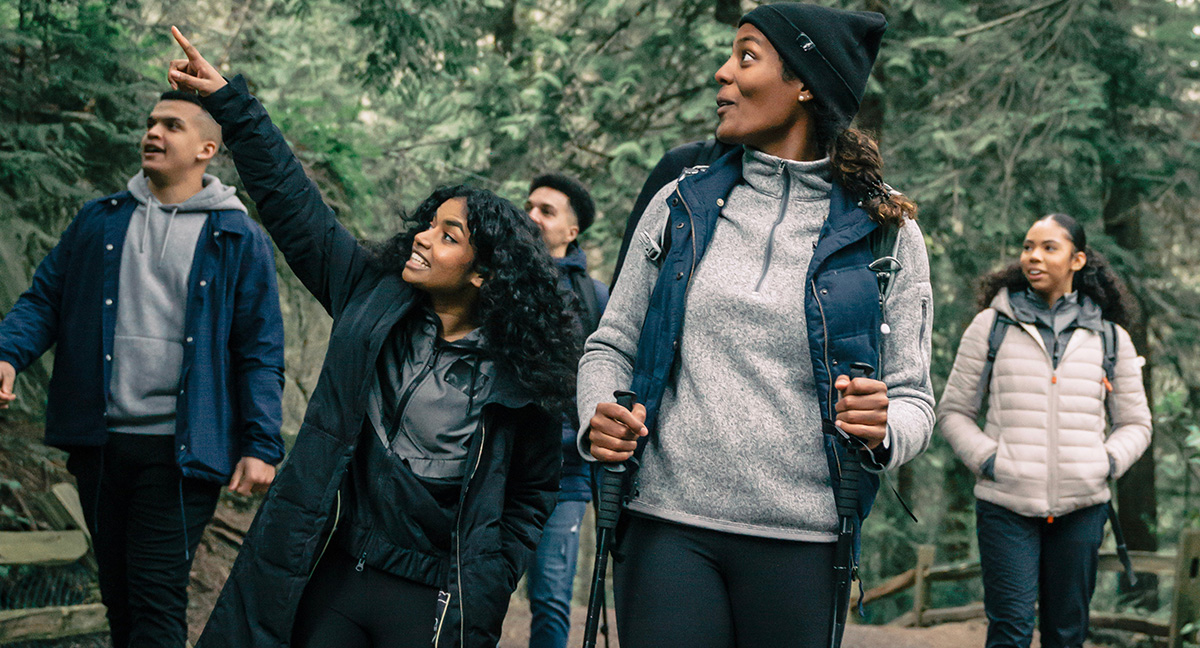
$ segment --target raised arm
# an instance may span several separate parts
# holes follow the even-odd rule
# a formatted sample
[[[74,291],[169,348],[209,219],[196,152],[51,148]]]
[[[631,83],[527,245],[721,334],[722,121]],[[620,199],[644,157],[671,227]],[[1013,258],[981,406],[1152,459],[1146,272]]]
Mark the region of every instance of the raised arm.
[[[259,101],[251,95],[240,75],[227,82],[173,26],[172,33],[188,58],[171,61],[168,75],[172,86],[198,92],[206,109],[221,126],[225,143],[231,153],[242,181],[258,209],[259,216],[292,269],[305,286],[332,315],[337,316],[357,283],[368,270],[368,253],[337,220],[332,210],[325,204],[318,188],[305,174],[302,166]]]

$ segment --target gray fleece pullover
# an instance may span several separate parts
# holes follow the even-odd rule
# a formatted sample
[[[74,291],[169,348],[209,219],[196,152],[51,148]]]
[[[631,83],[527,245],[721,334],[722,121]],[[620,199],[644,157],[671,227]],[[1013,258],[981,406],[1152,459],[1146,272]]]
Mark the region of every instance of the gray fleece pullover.
[[[128,188],[138,203],[131,217],[122,250],[108,411],[109,430],[113,432],[164,435],[175,433],[176,399],[179,391],[185,338],[185,311],[189,289],[188,284],[199,235],[212,210],[246,210],[233,188],[225,186],[215,176],[205,175],[203,189],[184,202],[176,205],[163,205],[154,198],[143,173],[139,173],[128,182]]]
[[[629,509],[640,514],[714,530],[781,539],[822,542],[835,541],[837,520],[807,339],[803,284],[818,234],[828,214],[831,186],[828,160],[805,162],[787,161],[748,149],[744,154],[743,181],[730,192],[706,252],[693,277],[687,301],[677,363],[663,397],[658,422],[642,460],[639,493]],[[889,385],[889,468],[904,463],[926,448],[933,424],[932,391],[929,379],[929,338],[932,319],[928,263],[920,229],[911,221],[900,229],[898,259],[905,269],[897,275],[885,317],[891,329],[885,344],[883,380]],[[612,390],[628,388],[642,323],[659,268],[642,254],[629,256],[599,329],[588,339],[579,372],[578,397],[581,422],[590,419],[598,402],[612,400]],[[658,241],[668,215],[666,199],[675,189],[673,181],[654,198],[638,226]]]

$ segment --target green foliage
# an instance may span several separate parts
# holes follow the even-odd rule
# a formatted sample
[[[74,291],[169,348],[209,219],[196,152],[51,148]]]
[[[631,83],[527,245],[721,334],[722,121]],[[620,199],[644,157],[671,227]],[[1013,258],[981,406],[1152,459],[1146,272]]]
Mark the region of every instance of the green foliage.
[[[0,239],[0,306],[6,310],[28,285],[34,266],[49,250],[72,215],[84,201],[118,189],[137,168],[131,153],[140,135],[140,126],[152,96],[150,87],[128,61],[137,59],[135,52],[125,44],[129,25],[115,13],[124,3],[99,0],[22,0],[0,7],[0,151],[0,225],[5,233]],[[21,396],[13,407],[29,415],[41,412],[50,363],[45,359],[19,376],[17,388]]]

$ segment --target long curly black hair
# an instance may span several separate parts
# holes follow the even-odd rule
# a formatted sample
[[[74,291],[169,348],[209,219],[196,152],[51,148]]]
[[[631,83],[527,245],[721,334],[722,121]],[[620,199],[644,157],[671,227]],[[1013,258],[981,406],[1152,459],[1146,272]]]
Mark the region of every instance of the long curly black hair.
[[[375,262],[385,270],[399,275],[410,256],[415,235],[428,228],[439,206],[453,198],[466,198],[469,239],[475,253],[474,270],[485,276],[476,307],[476,319],[482,331],[485,350],[501,371],[510,372],[520,386],[529,391],[540,405],[555,414],[567,411],[574,396],[577,366],[582,346],[582,327],[567,294],[559,288],[559,271],[546,249],[537,226],[512,203],[487,190],[465,185],[439,187],[406,218],[408,228],[374,248]]]
[[[1073,289],[1093,300],[1101,309],[1103,318],[1127,328],[1137,317],[1137,305],[1129,293],[1125,283],[1115,272],[1103,254],[1087,245],[1086,232],[1074,218],[1065,214],[1055,213],[1043,217],[1034,222],[1050,220],[1064,228],[1075,249],[1083,251],[1087,259],[1085,266],[1073,276]],[[981,310],[988,307],[1001,288],[1007,288],[1010,293],[1029,289],[1030,285],[1023,272],[1019,262],[1015,262],[980,279],[977,303]]]

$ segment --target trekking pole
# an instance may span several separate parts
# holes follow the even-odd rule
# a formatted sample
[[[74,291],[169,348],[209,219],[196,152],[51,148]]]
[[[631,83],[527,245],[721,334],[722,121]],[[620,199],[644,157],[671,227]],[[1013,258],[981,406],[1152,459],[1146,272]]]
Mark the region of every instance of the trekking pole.
[[[1110,499],[1107,505],[1107,513],[1112,529],[1119,559],[1124,568],[1130,587],[1136,586],[1138,581],[1133,568],[1117,513]]]
[[[854,557],[854,542],[858,517],[858,498],[859,484],[862,471],[860,452],[871,452],[862,440],[830,425],[825,428],[833,427],[834,438],[848,450],[840,466],[840,482],[835,497],[839,525],[834,564],[834,612],[831,622],[829,648],[840,648],[849,610],[849,601],[856,570]],[[850,378],[869,377],[874,373],[874,368],[867,363],[851,363]]]
[[[596,552],[584,634],[583,648],[595,648],[600,619],[601,606],[606,601],[605,580],[608,562],[609,547],[619,519],[627,476],[636,468],[636,461],[631,458],[623,463],[603,463],[598,491],[598,500],[595,505],[597,533]],[[636,395],[629,391],[620,390],[613,393],[617,404],[631,411],[636,401]]]

